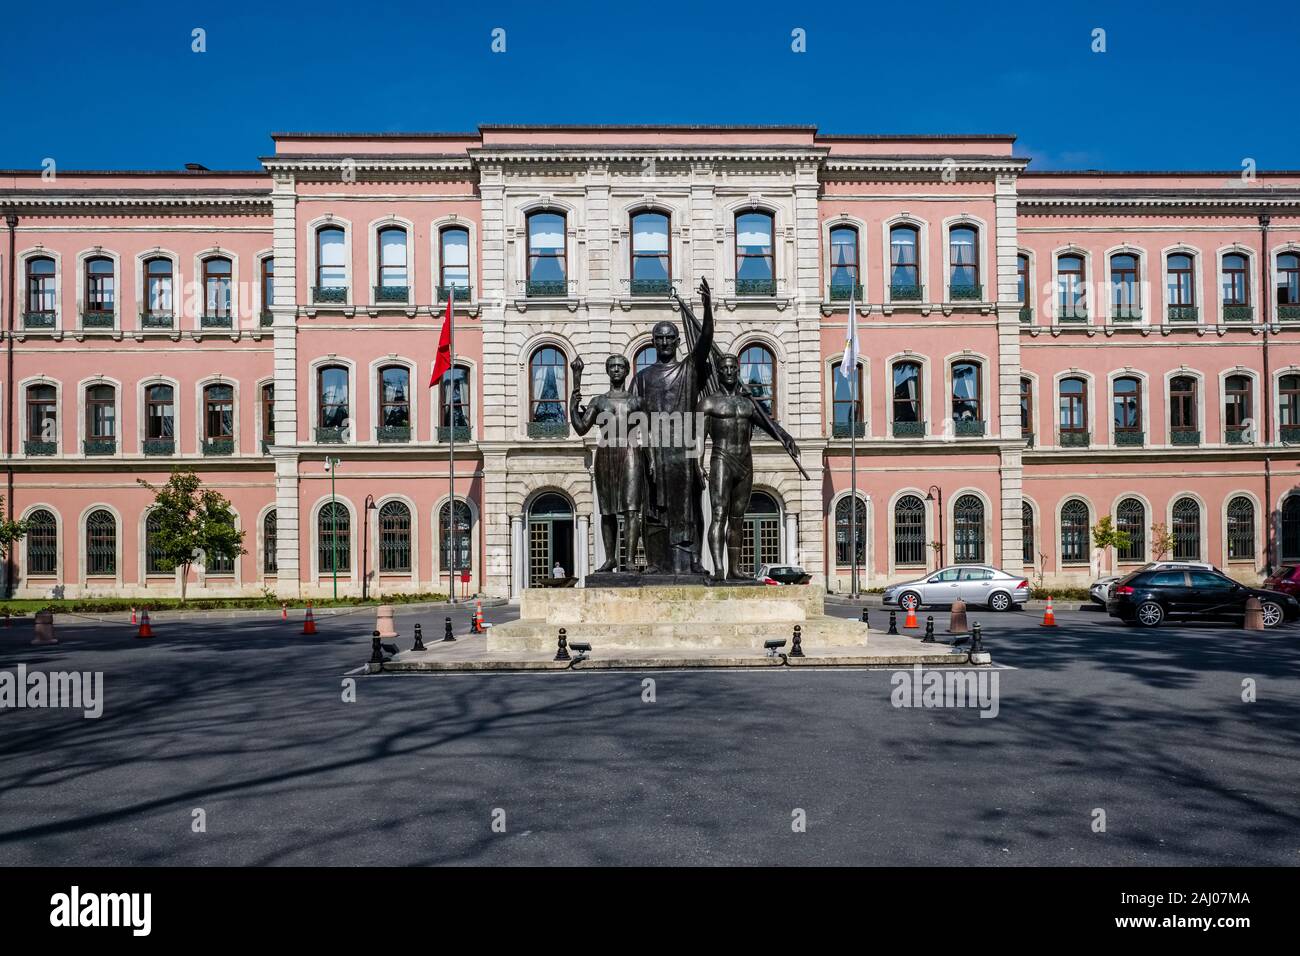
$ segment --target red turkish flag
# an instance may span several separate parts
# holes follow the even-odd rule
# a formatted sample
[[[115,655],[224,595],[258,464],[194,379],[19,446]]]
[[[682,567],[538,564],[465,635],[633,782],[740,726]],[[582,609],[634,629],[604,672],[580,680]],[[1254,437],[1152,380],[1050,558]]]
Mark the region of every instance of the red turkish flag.
[[[451,369],[451,340],[453,312],[454,289],[449,289],[446,314],[440,337],[429,387],[436,385],[444,374]]]

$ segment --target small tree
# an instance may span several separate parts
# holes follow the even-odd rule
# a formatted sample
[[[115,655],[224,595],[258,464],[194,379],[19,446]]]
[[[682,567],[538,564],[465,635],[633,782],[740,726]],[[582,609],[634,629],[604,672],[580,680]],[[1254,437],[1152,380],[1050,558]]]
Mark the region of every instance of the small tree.
[[[200,479],[191,469],[174,470],[165,486],[157,488],[138,478],[138,482],[155,494],[154,508],[149,518],[156,523],[149,543],[158,550],[162,565],[168,570],[181,569],[181,602],[185,602],[188,574],[193,564],[201,555],[207,560],[218,558],[231,560],[247,552],[242,546],[244,532],[237,528],[230,502],[218,492],[203,487]]]
[[[1121,550],[1130,546],[1131,542],[1131,533],[1115,528],[1112,516],[1107,515],[1100,518],[1091,530],[1094,544],[1104,558],[1112,547]]]
[[[28,530],[28,521],[16,521],[0,520],[0,560],[8,557],[11,547],[25,536]],[[5,500],[4,496],[0,495],[0,513],[3,513]]]
[[[1151,526],[1152,540],[1152,554],[1153,560],[1160,561],[1173,551],[1175,544],[1175,536],[1164,523],[1158,523]]]

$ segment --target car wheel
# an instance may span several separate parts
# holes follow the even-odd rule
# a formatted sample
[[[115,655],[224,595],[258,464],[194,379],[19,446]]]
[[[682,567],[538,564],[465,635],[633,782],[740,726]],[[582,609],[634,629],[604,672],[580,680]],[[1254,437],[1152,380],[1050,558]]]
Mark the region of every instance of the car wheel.
[[[898,602],[901,609],[906,610],[913,610],[920,607],[920,595],[913,591],[906,591],[900,595]]]
[[[1148,601],[1140,605],[1136,611],[1136,621],[1144,627],[1155,627],[1160,625],[1165,617],[1165,613],[1161,605],[1153,601]]]
[[[1261,603],[1261,615],[1263,624],[1265,628],[1273,628],[1278,626],[1284,621],[1284,613],[1282,607],[1274,602],[1270,601],[1265,601]]]
[[[1008,610],[1012,603],[1010,596],[1004,592],[996,592],[990,596],[988,604],[989,608],[996,612],[1003,612]]]

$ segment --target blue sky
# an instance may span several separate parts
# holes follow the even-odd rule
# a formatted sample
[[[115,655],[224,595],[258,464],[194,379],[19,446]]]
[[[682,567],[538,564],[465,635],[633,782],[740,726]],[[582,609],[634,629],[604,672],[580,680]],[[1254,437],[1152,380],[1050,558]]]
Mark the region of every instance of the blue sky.
[[[1128,3],[858,2],[809,3],[569,2],[523,3],[351,2],[70,2],[8,4],[0,47],[0,84],[7,110],[0,138],[0,168],[33,168],[52,156],[61,168],[177,168],[190,161],[216,168],[253,168],[271,149],[268,133],[285,130],[471,130],[481,123],[807,123],[827,132],[997,132],[1018,134],[1017,154],[1033,157],[1033,168],[1238,169],[1248,156],[1262,168],[1300,169],[1300,126],[1295,119],[1296,12],[1284,3],[1161,2]],[[191,30],[206,29],[207,53],[191,52]],[[791,30],[806,30],[807,53],[791,52]],[[506,30],[506,53],[491,52],[491,31]],[[1106,29],[1106,53],[1091,52],[1093,29]]]

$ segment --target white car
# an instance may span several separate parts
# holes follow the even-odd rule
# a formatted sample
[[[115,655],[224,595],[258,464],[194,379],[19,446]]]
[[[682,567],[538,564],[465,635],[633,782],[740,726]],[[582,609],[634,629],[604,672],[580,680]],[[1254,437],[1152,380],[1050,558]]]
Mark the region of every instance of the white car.
[[[995,611],[1006,611],[1017,605],[1022,605],[1029,599],[1030,589],[1028,580],[1019,574],[1011,574],[988,565],[962,565],[943,568],[921,579],[888,586],[884,591],[883,601],[886,606],[896,605],[904,610],[925,605],[949,605],[958,599],[970,604],[984,605]]]
[[[1098,578],[1089,588],[1090,599],[1104,608],[1111,597],[1114,586],[1122,577],[1134,572],[1125,572],[1125,575],[1109,575]],[[1208,570],[1219,570],[1213,565],[1205,562],[1187,561],[1161,561],[1149,563],[1135,570],[1139,571],[1168,569],[1172,570],[1185,569]]]

